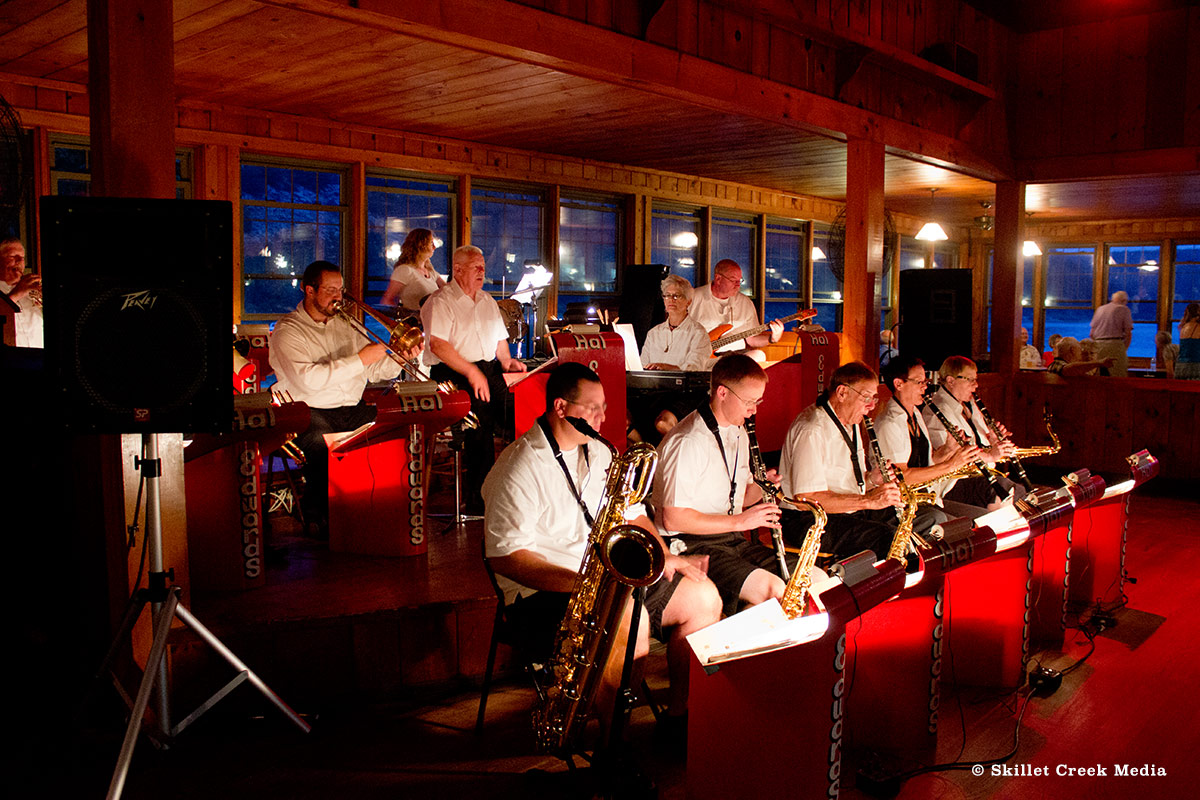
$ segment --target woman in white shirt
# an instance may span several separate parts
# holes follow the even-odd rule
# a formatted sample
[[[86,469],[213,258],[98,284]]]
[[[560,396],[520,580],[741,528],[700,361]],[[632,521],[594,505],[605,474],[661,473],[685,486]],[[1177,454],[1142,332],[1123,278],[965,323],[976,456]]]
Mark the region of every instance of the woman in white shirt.
[[[403,243],[388,286],[381,301],[381,305],[389,308],[398,306],[405,312],[418,313],[423,300],[431,293],[445,284],[445,280],[434,269],[430,260],[437,247],[432,231],[423,227],[411,230]]]
[[[687,280],[677,275],[668,275],[661,283],[662,296],[668,319],[648,331],[642,348],[641,359],[646,369],[659,370],[690,371],[707,369],[712,355],[710,340],[704,328],[687,315],[694,289]]]

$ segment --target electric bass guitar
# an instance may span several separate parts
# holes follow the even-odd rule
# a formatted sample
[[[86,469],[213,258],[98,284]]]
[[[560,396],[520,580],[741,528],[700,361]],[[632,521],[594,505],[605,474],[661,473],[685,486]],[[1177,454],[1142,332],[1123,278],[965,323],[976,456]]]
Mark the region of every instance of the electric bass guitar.
[[[727,333],[733,326],[729,324],[723,324],[709,332],[712,348],[714,352],[728,345],[759,334],[769,330],[770,324],[763,324],[733,333]],[[795,320],[805,320],[816,316],[818,312],[814,309],[805,309],[777,320],[785,324]]]

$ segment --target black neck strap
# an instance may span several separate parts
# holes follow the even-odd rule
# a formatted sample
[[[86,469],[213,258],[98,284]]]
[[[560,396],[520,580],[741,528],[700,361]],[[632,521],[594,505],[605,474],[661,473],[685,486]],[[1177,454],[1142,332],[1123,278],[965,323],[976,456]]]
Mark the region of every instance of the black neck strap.
[[[852,427],[852,432],[848,432],[832,409],[826,396],[820,403],[821,407],[834,423],[850,451],[850,458],[857,483],[861,492],[865,490],[865,482],[860,464],[858,460],[858,447],[857,426]]]
[[[727,514],[733,515],[737,488],[736,479],[738,453],[735,449],[733,464],[731,468],[727,457],[717,421],[709,403],[704,403],[699,407],[698,412],[715,439],[723,462],[727,470],[730,483]]]
[[[550,427],[547,417],[544,415],[538,418],[538,423],[550,446],[553,454],[561,468],[570,489],[583,515],[589,530],[593,525],[593,518],[586,506],[566,464],[562,453]],[[591,467],[586,443],[582,446],[585,464]]]

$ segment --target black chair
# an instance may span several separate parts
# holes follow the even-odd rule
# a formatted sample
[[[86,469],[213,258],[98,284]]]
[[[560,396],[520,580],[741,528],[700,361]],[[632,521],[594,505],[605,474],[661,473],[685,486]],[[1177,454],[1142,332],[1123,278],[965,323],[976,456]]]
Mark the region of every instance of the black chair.
[[[481,553],[484,566],[497,598],[497,603],[485,672],[483,679],[475,729],[477,734],[482,732],[487,703],[491,687],[496,657],[499,645],[503,643],[512,647],[514,656],[517,660],[524,660],[521,671],[530,672],[533,666],[523,648],[519,647],[519,639],[508,617],[504,594],[498,583],[485,551]],[[535,679],[534,686],[541,700],[543,690]],[[481,552],[486,547],[481,544]]]

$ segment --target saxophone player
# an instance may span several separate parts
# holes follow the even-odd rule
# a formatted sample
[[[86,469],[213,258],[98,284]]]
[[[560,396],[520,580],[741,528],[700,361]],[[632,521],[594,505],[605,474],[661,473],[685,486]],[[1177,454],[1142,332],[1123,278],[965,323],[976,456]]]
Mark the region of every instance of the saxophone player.
[[[837,368],[830,377],[830,388],[817,402],[800,413],[789,429],[782,449],[780,470],[785,494],[790,497],[802,495],[821,504],[828,514],[822,549],[838,558],[845,558],[867,549],[881,557],[887,553],[897,526],[895,507],[902,503],[899,488],[876,467],[869,468],[861,422],[877,403],[878,381],[875,372],[861,362],[850,362]],[[812,513],[787,511],[784,516],[784,537],[791,544],[797,544],[814,519]]]
[[[582,364],[564,363],[551,372],[546,389],[546,411],[536,424],[503,452],[483,483],[485,551],[509,606],[509,617],[521,632],[521,645],[533,656],[548,655],[588,545],[591,522],[600,509],[606,473],[612,459],[607,448],[584,435],[566,420],[578,416],[598,431],[605,417],[605,392],[597,374]],[[649,650],[649,633],[667,643],[670,681],[666,729],[679,730],[686,711],[690,652],[684,637],[719,620],[721,606],[716,587],[705,577],[706,560],[667,555],[662,579],[648,589],[635,652],[640,660]],[[613,646],[596,706],[602,715],[610,714],[626,645],[620,639]],[[625,518],[657,536],[642,504],[630,505]]]
[[[979,448],[969,443],[965,447],[949,436],[936,450],[932,445],[930,433],[921,410],[925,400],[925,391],[928,384],[922,359],[911,356],[896,355],[881,371],[884,382],[891,392],[891,398],[875,418],[875,426],[882,454],[891,462],[902,467],[907,481],[914,484],[924,484],[964,468],[980,459]],[[939,495],[948,490],[955,484],[953,478],[940,488]]]
[[[967,443],[976,447],[981,459],[989,468],[1012,455],[1014,449],[1012,443],[1001,439],[989,428],[983,415],[973,397],[978,384],[976,363],[964,356],[949,356],[938,369],[940,384],[927,403],[923,412],[933,448],[941,448],[951,439],[962,436]],[[1014,484],[1001,476],[996,478],[996,488],[984,477],[961,478],[945,495],[946,500],[995,511],[1004,503]]]

